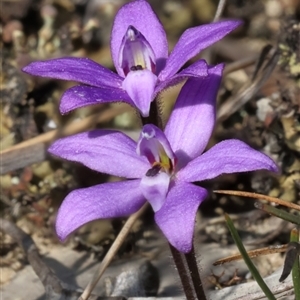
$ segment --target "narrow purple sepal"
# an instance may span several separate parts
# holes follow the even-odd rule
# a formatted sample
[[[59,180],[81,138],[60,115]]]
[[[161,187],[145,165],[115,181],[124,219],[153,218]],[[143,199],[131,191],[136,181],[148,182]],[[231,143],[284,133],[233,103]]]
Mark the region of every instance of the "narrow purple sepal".
[[[63,95],[61,99],[59,107],[61,114],[65,114],[75,109],[91,105],[107,103],[116,102],[124,102],[134,107],[134,104],[128,95],[123,89],[117,88],[102,88],[86,86],[74,86],[66,91]]]
[[[204,49],[215,43],[220,40],[225,36],[238,27],[243,22],[235,20],[229,20],[227,21],[222,21],[199,26],[192,28],[187,29],[182,35],[167,60],[166,65],[164,69],[159,75],[159,80],[163,81],[171,77],[190,59],[195,56],[199,53]]]
[[[132,180],[128,181],[101,184],[87,188],[74,190],[65,198],[58,212],[56,220],[56,231],[60,240],[65,240],[69,234],[83,225],[89,222],[97,219],[121,217],[127,216],[139,210],[145,202],[144,196],[141,194],[139,186],[141,180]]]
[[[48,151],[55,156],[72,161],[81,163],[93,170],[104,173],[127,178],[141,178],[146,173],[149,168],[149,164],[145,158],[141,157],[136,154],[136,142],[121,132],[110,130],[94,130],[92,131],[86,132],[60,139],[52,144]]]
[[[123,78],[119,76],[115,73],[91,60],[87,58],[66,57],[66,58],[51,59],[44,61],[38,61],[30,63],[30,64],[22,69],[26,73],[37,76],[73,81],[93,86],[102,87],[121,88]]]
[[[156,75],[154,75],[151,71],[144,69],[146,70],[133,71],[129,72],[123,82],[123,87],[126,91],[132,100],[135,105],[139,110],[143,117],[149,117],[150,105],[153,99],[153,94],[155,87],[157,79]]]
[[[270,171],[277,172],[278,168],[274,161],[266,155],[252,148],[243,142],[235,139],[231,139],[220,142],[203,154],[190,162],[187,166],[180,170],[177,174],[177,178],[180,180],[191,182],[201,181],[211,179],[223,174],[246,172],[265,169]]]
[[[133,26],[140,32],[141,32],[152,48],[156,58],[156,66],[157,74],[163,67],[168,56],[168,45],[165,31],[150,5],[144,0],[140,0],[136,1],[133,1],[121,7],[116,16],[114,22],[111,37],[111,46],[112,58],[118,73],[124,77],[124,73],[118,61],[119,55],[119,51],[124,36],[129,26]]]
[[[190,252],[192,247],[194,229],[197,210],[199,206],[207,196],[207,192],[204,188],[196,186],[192,184],[183,182],[176,182],[174,186],[170,190],[164,203],[161,209],[155,213],[155,220],[158,225],[168,240],[175,248],[181,252],[186,253]]]
[[[209,75],[207,77],[199,78],[189,78],[181,90],[172,113],[165,128],[165,133],[170,143],[173,150],[181,161],[179,159],[179,164],[186,162],[200,155],[204,150],[211,136],[215,122],[215,116],[216,98],[221,79],[223,68],[223,64],[208,68]]]
[[[198,60],[198,61],[171,77],[165,80],[166,81],[158,82],[158,83],[155,89],[154,95],[156,95],[154,97],[160,92],[165,89],[171,87],[188,78],[193,77],[198,77],[196,78],[202,77],[206,77],[208,74],[208,66],[205,60]]]

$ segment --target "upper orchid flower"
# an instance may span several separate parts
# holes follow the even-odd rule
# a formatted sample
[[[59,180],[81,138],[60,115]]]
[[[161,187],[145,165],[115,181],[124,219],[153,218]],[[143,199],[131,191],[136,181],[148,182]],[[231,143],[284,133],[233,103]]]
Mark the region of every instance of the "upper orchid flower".
[[[195,218],[198,207],[207,195],[207,191],[203,188],[190,183],[210,179],[225,173],[244,172],[262,169],[273,171],[277,170],[275,163],[267,156],[251,148],[239,140],[226,140],[219,143],[206,152],[202,154],[212,133],[215,121],[215,103],[216,95],[220,82],[223,66],[219,65],[208,69],[208,76],[201,80],[193,78],[188,80],[182,89],[176,102],[175,107],[163,132],[154,125],[145,125],[137,143],[124,134],[117,131],[107,130],[96,130],[64,138],[55,142],[49,149],[50,153],[63,158],[82,163],[88,167],[97,171],[131,179],[126,181],[100,184],[92,187],[75,190],[68,195],[60,207],[57,217],[56,229],[59,237],[63,240],[73,231],[82,225],[90,221],[101,218],[111,218],[129,215],[137,211],[148,199],[154,211],[156,222],[172,245],[185,254],[191,250]]]
[[[199,53],[200,51],[218,41],[240,25],[241,21],[225,21],[213,23],[188,29],[182,35],[169,57],[168,54],[168,45],[165,31],[148,3],[144,0],[137,0],[124,5],[118,12],[114,21],[111,37],[111,53],[117,74],[86,58],[62,58],[33,62],[22,70],[32,75],[75,81],[84,84],[70,88],[63,95],[60,106],[61,113],[66,113],[74,109],[88,105],[116,101],[123,101],[138,108],[140,112],[144,117],[148,116],[151,101],[164,89],[188,77],[201,77],[207,75],[207,66],[204,60],[200,60],[179,72],[180,68],[190,59]]]

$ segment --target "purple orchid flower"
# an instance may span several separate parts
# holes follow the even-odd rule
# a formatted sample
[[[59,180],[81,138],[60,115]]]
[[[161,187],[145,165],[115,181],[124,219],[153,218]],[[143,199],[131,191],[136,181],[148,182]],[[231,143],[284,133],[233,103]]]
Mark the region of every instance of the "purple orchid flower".
[[[74,109],[89,105],[117,101],[122,101],[138,108],[143,117],[149,116],[150,103],[162,90],[179,82],[189,77],[207,77],[207,65],[204,60],[200,60],[179,72],[180,68],[190,59],[209,46],[218,41],[240,25],[240,21],[232,20],[213,23],[188,29],[182,35],[170,55],[168,57],[168,45],[165,31],[148,3],[144,0],[137,0],[123,6],[118,12],[114,21],[111,37],[111,53],[117,74],[87,58],[61,58],[34,62],[25,67],[23,71],[32,75],[74,81],[85,84],[69,88],[62,97],[60,105],[60,110],[63,115]]]
[[[64,240],[69,234],[82,225],[95,219],[127,216],[139,210],[147,199],[150,203],[155,213],[155,220],[158,225],[171,244],[180,251],[186,253],[191,250],[195,219],[198,207],[207,196],[207,190],[191,183],[213,178],[224,173],[245,172],[262,169],[277,171],[275,163],[267,156],[253,149],[241,141],[233,139],[222,141],[203,154],[213,129],[215,121],[216,94],[221,80],[223,65],[208,68],[208,76],[201,80],[193,78],[189,79],[182,89],[177,100],[164,132],[155,126],[150,124],[143,127],[140,137],[137,143],[121,132],[110,130],[94,130],[58,140],[49,149],[50,153],[65,159],[81,163],[92,169],[97,171],[131,179],[126,181],[100,184],[92,187],[74,190],[64,199],[57,216],[56,230],[60,239]]]

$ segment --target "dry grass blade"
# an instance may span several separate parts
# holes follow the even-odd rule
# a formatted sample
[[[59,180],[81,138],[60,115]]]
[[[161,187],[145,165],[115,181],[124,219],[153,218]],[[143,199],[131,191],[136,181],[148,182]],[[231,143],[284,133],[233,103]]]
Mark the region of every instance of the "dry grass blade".
[[[287,250],[287,244],[283,244],[285,245],[282,245],[266,247],[258,249],[247,251],[248,255],[250,258],[254,258],[259,256],[271,254],[276,253],[286,252]],[[235,261],[242,259],[242,257],[240,254],[237,254],[233,255],[220,259],[213,263],[214,266],[221,265],[225,263],[227,263]]]
[[[246,103],[254,96],[270,76],[274,69],[277,64],[279,57],[279,53],[276,49],[272,49],[270,52],[271,57],[267,61],[263,67],[259,59],[259,65],[257,66],[261,67],[259,71],[254,71],[255,79],[248,83],[243,87],[241,89],[233,98],[229,98],[220,108],[217,117],[222,120],[227,118],[242,107]],[[264,55],[264,50],[263,53]]]
[[[260,55],[257,61],[254,72],[252,76],[251,82],[252,81],[253,83],[255,79],[259,73],[259,72],[263,67],[264,63],[267,58],[268,53],[269,54],[273,47],[270,45],[266,45],[261,51]]]
[[[272,203],[272,202],[295,210],[300,211],[300,206],[296,204],[285,201],[278,198],[273,197],[261,194],[254,193],[250,192],[239,191],[229,190],[215,190],[214,193],[231,195],[236,196],[246,197],[253,198],[260,200],[264,200]]]
[[[223,13],[224,9],[225,9],[226,1],[227,0],[220,0],[218,4],[218,6],[214,17],[213,22],[217,22],[220,18]]]
[[[148,203],[146,203],[140,210],[133,214],[129,217],[116,238],[101,263],[99,267],[94,275],[92,279],[87,286],[80,297],[79,296],[78,300],[87,300],[104,272],[121,246],[124,241],[129,233],[131,228],[136,221],[145,211],[148,205]]]
[[[247,57],[233,62],[225,65],[225,68],[223,74],[226,75],[232,72],[248,67],[252,65],[257,61],[258,57],[257,55],[252,55],[254,56]]]

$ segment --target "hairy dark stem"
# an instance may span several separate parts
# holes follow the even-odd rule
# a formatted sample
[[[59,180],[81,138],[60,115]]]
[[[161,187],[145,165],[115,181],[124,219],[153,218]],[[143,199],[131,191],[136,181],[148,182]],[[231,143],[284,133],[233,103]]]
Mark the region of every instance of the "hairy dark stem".
[[[206,300],[206,298],[201,279],[195,254],[194,247],[192,247],[192,251],[184,255],[190,272],[190,276],[192,280],[195,292],[197,296],[197,299],[202,300]]]
[[[185,264],[181,253],[175,248],[170,244],[169,245],[173,259],[177,268],[179,275],[183,288],[187,300],[196,300],[197,298],[195,297],[193,287],[191,283],[191,279],[189,275],[189,273]]]
[[[155,100],[151,102],[149,116],[147,117],[141,117],[143,125],[149,124],[153,124],[160,128],[161,129],[163,129],[163,126],[160,111],[158,101],[158,99],[155,99]]]

